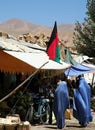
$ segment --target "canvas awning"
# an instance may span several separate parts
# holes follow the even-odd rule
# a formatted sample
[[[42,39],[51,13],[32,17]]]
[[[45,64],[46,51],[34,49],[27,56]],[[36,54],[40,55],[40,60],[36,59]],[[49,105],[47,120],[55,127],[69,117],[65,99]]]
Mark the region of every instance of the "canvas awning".
[[[78,66],[71,66],[70,68],[65,71],[65,75],[70,76],[76,76],[84,74],[89,73],[93,71],[93,69],[81,64],[76,65]]]
[[[84,65],[92,69],[93,69],[93,73],[95,73],[95,65],[90,63],[83,62],[82,65]]]
[[[0,71],[3,72],[16,73],[25,72],[23,73],[32,72],[36,70],[36,69],[28,64],[22,61],[23,60],[18,60],[17,58],[12,56],[13,55],[8,55],[10,54],[3,52],[5,51],[0,51],[0,58],[1,62],[0,63]]]
[[[0,70],[4,72],[17,73],[23,72],[24,73],[30,73],[35,71],[35,70],[40,68],[44,63],[48,62],[48,63],[40,69],[45,70],[61,70],[66,69],[70,67],[70,65],[64,62],[61,64],[58,63],[54,61],[50,60],[49,59],[49,58],[45,52],[40,52],[36,53],[38,52],[29,53],[23,52],[7,51],[2,51],[1,49],[0,53],[0,57],[1,61],[0,66]]]
[[[45,48],[43,48],[36,44],[27,43],[22,41],[19,41],[15,39],[10,38],[8,39],[0,38],[0,49],[1,47],[0,54],[0,61],[1,59],[0,66],[0,70],[4,72],[17,73],[23,72],[24,73],[31,73],[35,71],[35,70],[40,68],[43,64],[45,64],[46,65],[41,68],[42,72],[44,70],[57,70],[68,69],[66,68],[70,67],[70,65],[66,63],[62,62],[64,63],[60,64],[54,61],[48,59],[50,58],[48,57],[46,51],[45,53]],[[44,63],[48,62],[47,64]]]

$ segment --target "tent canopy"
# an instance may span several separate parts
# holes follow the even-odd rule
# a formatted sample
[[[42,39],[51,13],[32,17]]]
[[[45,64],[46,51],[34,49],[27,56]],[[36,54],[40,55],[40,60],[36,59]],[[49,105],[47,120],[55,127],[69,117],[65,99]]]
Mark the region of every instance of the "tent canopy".
[[[71,66],[71,68],[69,68],[65,71],[65,75],[70,76],[76,76],[81,75],[87,73],[89,73],[93,71],[94,70],[90,68],[81,64],[76,65],[78,66]]]
[[[9,62],[9,64],[10,62],[9,67],[8,66],[7,68],[8,64],[5,64],[6,66],[5,68],[9,70],[9,68],[12,69],[13,67],[14,72],[19,72],[23,71],[24,72],[29,72],[27,73],[35,71],[35,69],[39,69],[44,63],[45,65],[40,69],[45,70],[63,70],[68,68],[69,66],[70,68],[70,65],[64,62],[61,64],[58,63],[54,61],[50,60],[49,59],[49,58],[45,52],[33,53],[17,52],[9,51],[5,51],[2,53],[6,53],[3,55],[7,55],[6,58],[2,58],[5,59],[9,60],[7,61],[4,60],[3,65],[5,62],[7,63]],[[4,68],[3,69],[4,71]]]
[[[44,64],[45,64],[41,69],[41,71],[46,70],[61,70],[66,69],[71,66],[69,65],[71,64],[64,63],[60,64],[54,61],[50,60],[46,52],[45,53],[45,48],[43,48],[36,44],[27,43],[22,41],[18,41],[15,39],[8,38],[10,39],[8,39],[0,38],[0,49],[1,47],[0,53],[0,57],[1,61],[0,66],[0,70],[4,72],[17,73],[23,72],[24,73],[29,73],[33,72],[37,69],[38,69]],[[46,64],[44,63],[49,62]]]
[[[25,73],[30,72],[30,73],[36,70],[36,69],[28,64],[21,60],[19,60],[15,57],[12,56],[8,54],[3,51],[0,51],[0,57],[1,61],[0,64],[0,68],[1,72],[17,73],[24,72]]]

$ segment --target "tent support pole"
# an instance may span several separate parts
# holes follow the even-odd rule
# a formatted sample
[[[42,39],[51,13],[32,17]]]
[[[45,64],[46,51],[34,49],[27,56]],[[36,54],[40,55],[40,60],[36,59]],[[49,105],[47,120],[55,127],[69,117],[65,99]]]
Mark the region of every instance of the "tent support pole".
[[[94,74],[93,72],[92,83],[91,85],[93,86],[94,80]]]
[[[25,80],[12,91],[10,93],[4,97],[5,98],[0,99],[0,103],[4,101],[4,100],[8,98],[12,95],[20,88],[28,81],[41,69],[44,65],[48,63],[48,61],[46,62],[39,68],[32,74]]]
[[[67,78],[68,78],[70,70],[70,67],[68,71]]]

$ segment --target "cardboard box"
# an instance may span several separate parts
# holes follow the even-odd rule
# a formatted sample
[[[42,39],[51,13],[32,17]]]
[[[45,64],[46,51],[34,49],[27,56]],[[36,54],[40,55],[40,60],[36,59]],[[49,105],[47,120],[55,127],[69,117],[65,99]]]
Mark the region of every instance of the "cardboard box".
[[[70,109],[66,109],[65,114],[65,119],[71,119],[72,117],[72,115]]]
[[[17,124],[21,123],[20,116],[17,114],[14,114],[6,116],[6,120],[7,119],[11,120],[11,123],[16,124]]]

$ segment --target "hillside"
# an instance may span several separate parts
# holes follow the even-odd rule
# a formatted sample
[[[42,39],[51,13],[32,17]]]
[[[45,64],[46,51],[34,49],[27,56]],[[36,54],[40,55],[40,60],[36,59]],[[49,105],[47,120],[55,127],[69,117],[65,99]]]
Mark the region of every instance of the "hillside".
[[[37,25],[32,23],[29,23],[29,22],[18,19],[11,19],[2,23],[0,23],[0,32],[3,32],[13,36],[18,37],[24,34],[30,33],[35,36],[41,34],[41,35],[43,34],[48,37],[50,37],[52,29],[53,29],[53,27],[49,27],[41,25]],[[60,41],[62,41],[64,45],[68,47],[72,47],[73,46],[72,39],[74,29],[74,25],[72,24],[60,24],[62,25],[57,25],[58,30],[58,34]]]

